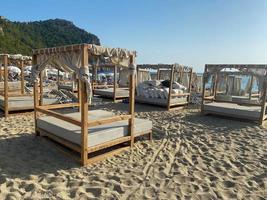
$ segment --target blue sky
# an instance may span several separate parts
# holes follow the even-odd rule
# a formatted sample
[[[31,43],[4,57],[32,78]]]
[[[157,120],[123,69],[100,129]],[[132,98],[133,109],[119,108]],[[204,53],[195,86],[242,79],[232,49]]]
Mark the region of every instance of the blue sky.
[[[0,14],[13,21],[29,21],[42,20],[54,18],[60,18],[70,20],[76,25],[90,32],[95,34],[100,38],[102,45],[112,47],[119,47],[136,50],[138,51],[137,63],[178,63],[193,66],[197,72],[201,72],[206,63],[267,63],[267,1],[263,0],[96,0],[45,0],[41,1],[37,0],[0,0],[1,5],[0,10]]]

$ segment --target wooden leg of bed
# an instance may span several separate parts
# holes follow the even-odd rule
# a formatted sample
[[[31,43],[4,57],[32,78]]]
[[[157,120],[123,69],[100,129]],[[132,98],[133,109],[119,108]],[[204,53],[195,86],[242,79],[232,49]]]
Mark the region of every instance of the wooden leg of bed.
[[[5,109],[5,118],[7,118],[9,114],[9,111]]]
[[[35,135],[37,136],[41,136],[41,134],[39,130],[37,129],[35,129]]]
[[[153,140],[152,136],[152,132],[153,131],[149,132],[148,137],[151,142]]]
[[[86,165],[93,164],[97,162],[101,161],[107,158],[115,155],[121,153],[121,152],[126,150],[129,149],[129,146],[125,146],[127,147],[122,147],[118,149],[113,150],[113,151],[102,154],[98,156],[92,157],[94,158],[87,159]]]
[[[40,132],[37,130],[36,132],[35,130],[36,136],[40,136]]]

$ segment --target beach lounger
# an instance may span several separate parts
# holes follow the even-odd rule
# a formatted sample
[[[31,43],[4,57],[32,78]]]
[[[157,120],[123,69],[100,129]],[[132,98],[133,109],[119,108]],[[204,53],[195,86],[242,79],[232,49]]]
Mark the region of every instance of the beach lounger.
[[[77,145],[80,146],[81,142],[81,129],[80,127],[67,122],[56,118],[51,116],[39,117],[37,121],[38,128],[41,134],[49,136],[55,136],[69,142],[73,145]],[[119,121],[103,125],[100,125],[88,128],[88,145],[89,151],[94,148],[98,145],[105,143],[112,142],[129,135],[128,128],[128,119],[123,121]],[[147,134],[151,134],[152,130],[152,123],[150,120],[135,118],[134,136],[136,137],[142,135]],[[89,122],[93,120],[101,119],[114,116],[112,112],[101,110],[88,111]],[[66,114],[65,115],[73,118],[79,120],[81,114],[77,112],[76,113]]]

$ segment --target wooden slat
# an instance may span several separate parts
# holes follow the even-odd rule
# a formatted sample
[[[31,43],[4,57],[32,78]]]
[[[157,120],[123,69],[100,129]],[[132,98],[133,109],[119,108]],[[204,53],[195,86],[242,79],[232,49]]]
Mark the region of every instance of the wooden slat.
[[[79,103],[67,103],[65,104],[59,104],[45,105],[39,106],[39,108],[44,109],[55,109],[62,108],[75,107],[79,106]]]
[[[117,145],[122,143],[127,142],[131,140],[131,137],[130,136],[126,136],[121,138],[120,138],[110,141],[104,143],[88,148],[88,153],[96,152],[97,151],[107,148]]]
[[[30,97],[34,95],[32,94],[10,94],[7,96],[12,97],[25,97],[30,96]]]
[[[122,115],[118,116],[115,116],[99,120],[90,121],[87,123],[89,128],[90,127],[101,125],[107,124],[119,121],[127,120],[131,119],[131,115]]]
[[[46,136],[59,143],[79,153],[81,152],[81,148],[80,146],[69,141],[57,136],[52,133],[50,133],[42,129],[38,128],[38,132],[39,130],[41,134],[42,135]]]
[[[37,111],[50,116],[60,119],[73,124],[79,126],[81,126],[81,122],[78,120],[74,118],[67,116],[65,116],[56,112],[49,110],[43,109],[37,106],[35,109]]]
[[[102,154],[98,156],[93,157],[87,160],[86,164],[88,165],[91,164],[98,162],[107,158],[115,155],[120,153],[121,152],[126,150],[129,149],[129,146],[125,146],[127,147],[122,147],[106,153]]]

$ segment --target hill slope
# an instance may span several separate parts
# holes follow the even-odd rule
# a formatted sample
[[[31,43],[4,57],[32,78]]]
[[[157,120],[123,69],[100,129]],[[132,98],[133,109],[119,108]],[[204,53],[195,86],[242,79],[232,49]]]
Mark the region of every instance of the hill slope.
[[[26,55],[31,55],[32,49],[49,47],[72,44],[83,43],[100,44],[100,41],[98,37],[81,29],[77,27],[71,22],[66,20],[58,19],[41,21],[31,22],[12,22],[8,20],[0,18],[0,53],[18,53]]]

